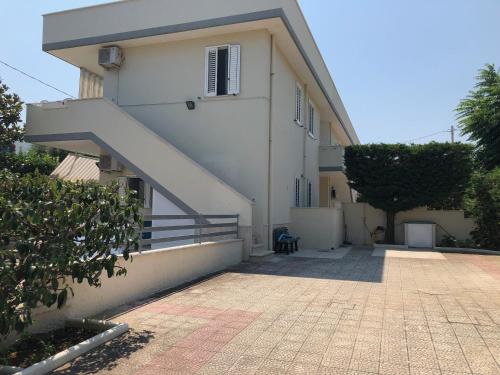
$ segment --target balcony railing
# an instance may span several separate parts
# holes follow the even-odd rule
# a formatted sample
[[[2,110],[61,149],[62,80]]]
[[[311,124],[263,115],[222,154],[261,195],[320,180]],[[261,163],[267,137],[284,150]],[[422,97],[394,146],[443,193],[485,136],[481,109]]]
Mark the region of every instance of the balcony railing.
[[[344,147],[337,145],[330,146],[319,146],[319,167],[320,171],[324,172],[333,171],[343,171],[344,167]]]
[[[193,240],[193,243],[201,243],[210,238],[230,237],[235,238],[239,238],[239,215],[146,215],[144,218],[145,226],[141,232],[142,237],[141,246],[144,249],[148,249],[151,245]],[[168,223],[174,221],[190,221],[194,224],[182,223]],[[189,234],[175,235],[179,231],[189,231]],[[165,222],[165,224],[152,226],[157,222]],[[159,233],[161,237],[154,236],[154,233]],[[220,222],[209,222],[214,220]],[[164,236],[162,232],[166,232]]]

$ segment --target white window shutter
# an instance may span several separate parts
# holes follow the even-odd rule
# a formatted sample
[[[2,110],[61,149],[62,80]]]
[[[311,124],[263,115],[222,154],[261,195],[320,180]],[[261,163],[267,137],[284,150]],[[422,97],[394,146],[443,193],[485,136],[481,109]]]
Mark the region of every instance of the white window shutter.
[[[206,81],[205,96],[217,96],[217,80],[218,50],[217,48],[209,47],[206,50]]]
[[[295,116],[295,120],[299,123],[303,122],[302,121],[302,90],[297,84],[296,89],[296,101]]]
[[[228,78],[229,82],[228,83],[228,94],[233,95],[239,94],[240,92],[240,45],[229,45],[229,66],[228,73],[229,77]]]
[[[315,116],[315,111],[314,107],[310,102],[308,107],[309,117],[308,123],[309,128],[309,132],[314,135]]]

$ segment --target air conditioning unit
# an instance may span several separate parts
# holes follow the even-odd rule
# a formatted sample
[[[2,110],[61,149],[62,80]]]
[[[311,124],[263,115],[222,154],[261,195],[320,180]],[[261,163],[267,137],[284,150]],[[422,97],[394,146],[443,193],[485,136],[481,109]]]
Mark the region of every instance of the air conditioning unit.
[[[119,69],[123,61],[123,56],[121,48],[117,46],[111,46],[107,47],[99,48],[98,58],[98,64],[106,69]]]
[[[101,155],[99,161],[98,166],[100,170],[100,171],[107,172],[119,172],[123,171],[123,165],[115,159],[113,158],[109,155]]]

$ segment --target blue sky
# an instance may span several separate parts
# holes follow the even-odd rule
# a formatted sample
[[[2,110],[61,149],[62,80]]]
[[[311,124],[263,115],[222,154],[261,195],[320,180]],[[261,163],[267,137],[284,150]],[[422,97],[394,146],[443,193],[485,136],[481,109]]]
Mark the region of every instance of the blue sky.
[[[454,108],[473,86],[475,73],[486,63],[500,64],[500,49],[498,45],[500,34],[500,0],[299,0],[310,27],[332,75],[353,123],[362,142],[403,142],[447,129],[455,123]],[[78,72],[76,68],[41,51],[42,25],[42,14],[58,10],[106,2],[94,0],[62,0],[36,1],[3,1],[2,8],[4,34],[0,49],[0,59],[25,71],[75,96],[78,91]],[[0,77],[27,102],[62,99],[63,95],[0,65]],[[449,133],[442,133],[417,142],[449,140]]]

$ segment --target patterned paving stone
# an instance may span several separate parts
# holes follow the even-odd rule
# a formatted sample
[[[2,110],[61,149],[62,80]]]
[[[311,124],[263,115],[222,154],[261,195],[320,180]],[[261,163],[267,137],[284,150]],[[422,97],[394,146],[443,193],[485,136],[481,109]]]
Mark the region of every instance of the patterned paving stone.
[[[193,374],[357,374],[402,375],[500,374],[500,256],[449,254],[412,257],[406,256],[372,257],[372,249],[353,248],[337,259],[277,256],[264,263],[243,264],[209,280],[164,297],[142,301],[120,309],[125,312],[114,320],[130,323],[131,331],[57,370],[56,374],[121,374],[126,375]]]

